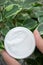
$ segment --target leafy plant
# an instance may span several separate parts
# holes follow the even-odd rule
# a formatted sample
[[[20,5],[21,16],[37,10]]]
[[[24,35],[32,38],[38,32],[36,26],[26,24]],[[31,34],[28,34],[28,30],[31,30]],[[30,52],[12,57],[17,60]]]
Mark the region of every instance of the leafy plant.
[[[0,0],[0,50],[4,49],[4,39],[7,32],[11,29],[18,26],[22,26],[27,28],[31,30],[32,32],[37,28],[39,31],[41,36],[43,36],[43,0],[39,1],[41,0]],[[27,59],[24,59],[23,64],[26,63],[26,65],[43,65],[43,55],[39,52],[40,51],[36,48],[35,52]],[[21,61],[21,63],[22,63],[22,62]]]

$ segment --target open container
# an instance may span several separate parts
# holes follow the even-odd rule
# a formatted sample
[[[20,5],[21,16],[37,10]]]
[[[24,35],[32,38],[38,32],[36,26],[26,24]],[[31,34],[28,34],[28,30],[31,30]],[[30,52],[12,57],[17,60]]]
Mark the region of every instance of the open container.
[[[28,57],[34,52],[35,48],[35,39],[33,33],[28,29],[24,27],[16,27],[12,29],[6,34],[4,42],[5,48],[9,55],[17,59],[23,59]]]

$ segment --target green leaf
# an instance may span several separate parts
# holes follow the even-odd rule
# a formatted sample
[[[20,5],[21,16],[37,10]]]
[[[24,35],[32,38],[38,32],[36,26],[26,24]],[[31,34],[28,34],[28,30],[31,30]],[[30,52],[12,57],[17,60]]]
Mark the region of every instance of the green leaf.
[[[40,0],[9,0],[12,1],[14,3],[25,3],[23,2],[27,3],[26,2],[30,3],[35,2]]]
[[[24,13],[24,11],[22,14],[22,12],[18,14],[16,18],[18,20],[26,20],[27,18],[31,18],[30,17],[28,13]]]
[[[7,0],[0,0],[0,5],[5,5],[3,4],[7,3]]]
[[[38,32],[39,30],[40,35],[43,35],[43,23],[40,23],[37,28]]]
[[[2,35],[5,36],[8,31],[9,31],[9,27],[5,26],[7,27],[3,27],[1,30]]]
[[[12,5],[8,5],[5,9],[7,11],[13,10],[12,9],[14,5],[15,4],[10,4]]]
[[[0,41],[0,52],[3,48],[4,50],[4,46],[2,41]]]
[[[15,4],[10,4],[12,5],[8,5],[5,9],[6,10],[5,13],[5,17],[8,18],[12,16],[15,16],[23,9],[21,8],[17,5]]]
[[[0,12],[0,23],[2,20],[2,16]]]
[[[40,6],[38,7],[43,6],[43,4],[40,2],[36,2],[32,4],[34,7],[37,7]]]
[[[9,0],[12,1],[14,3],[19,4],[21,8],[22,7],[24,9],[30,8],[31,5],[30,4],[35,2],[40,0]]]
[[[35,7],[34,6],[33,11],[37,17],[43,16],[43,6],[41,7]]]
[[[38,19],[39,23],[42,23],[43,21],[43,16],[40,16]]]
[[[30,19],[25,20],[23,24],[23,26],[28,28],[32,30],[33,29],[37,26],[37,21],[34,20],[30,18]]]
[[[5,24],[5,26],[6,26],[10,29],[15,27],[15,25],[13,23],[11,18],[7,19],[7,20]]]
[[[23,7],[24,9],[28,9],[32,7],[31,4],[39,0],[25,0],[23,3]]]

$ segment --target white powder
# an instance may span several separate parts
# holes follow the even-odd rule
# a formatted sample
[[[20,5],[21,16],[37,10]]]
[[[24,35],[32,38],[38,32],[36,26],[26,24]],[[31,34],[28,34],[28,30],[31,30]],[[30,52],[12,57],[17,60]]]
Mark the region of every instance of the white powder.
[[[5,48],[6,50],[12,57],[20,59],[25,58],[31,55],[33,52],[35,48],[35,41],[33,33],[31,31],[24,27],[18,27],[11,29],[7,34],[5,38],[4,44],[5,42]]]

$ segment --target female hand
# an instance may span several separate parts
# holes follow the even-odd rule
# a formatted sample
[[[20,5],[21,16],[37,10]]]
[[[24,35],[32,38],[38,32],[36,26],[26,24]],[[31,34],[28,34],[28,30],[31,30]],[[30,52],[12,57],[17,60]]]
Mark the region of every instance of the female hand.
[[[21,65],[18,61],[8,55],[6,51],[2,51],[2,55],[5,61],[8,65]],[[36,30],[35,29],[34,34],[36,42],[36,45],[38,49],[39,49],[42,54],[43,52],[43,40],[40,35],[38,31]]]
[[[35,38],[36,42],[36,45],[40,52],[43,53],[43,38],[42,38],[37,30],[35,30],[34,33]]]
[[[10,56],[9,55],[5,50],[1,51],[0,53],[2,56],[7,65],[20,65],[20,63],[15,59]]]

